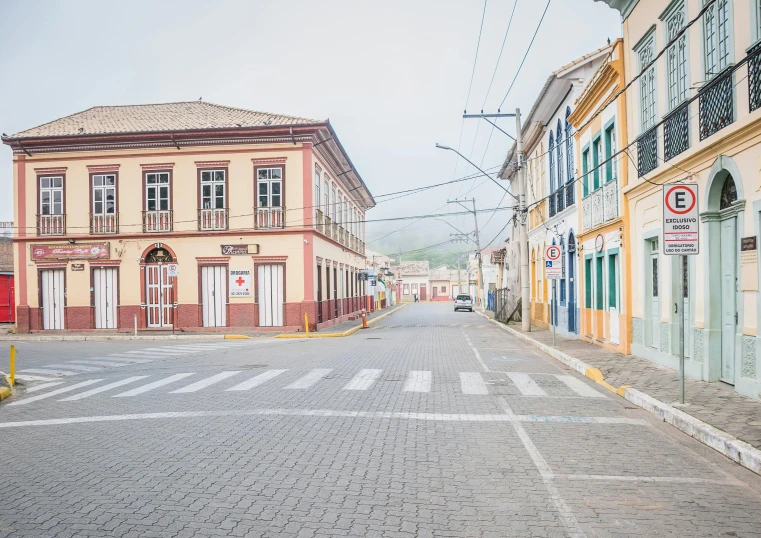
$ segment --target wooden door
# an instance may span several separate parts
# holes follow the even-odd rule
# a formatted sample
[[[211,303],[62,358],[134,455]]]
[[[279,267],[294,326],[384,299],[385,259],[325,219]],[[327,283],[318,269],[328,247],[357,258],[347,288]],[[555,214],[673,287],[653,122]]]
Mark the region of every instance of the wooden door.
[[[721,222],[721,314],[722,318],[721,347],[721,380],[734,385],[734,370],[735,338],[737,319],[736,294],[737,287],[736,266],[736,216]]]
[[[41,289],[42,301],[43,329],[48,330],[60,330],[65,328],[64,317],[65,295],[65,270],[61,269],[41,270]]]
[[[201,269],[201,275],[202,313],[204,327],[223,327],[227,326],[227,266],[203,266]]]
[[[115,329],[117,326],[117,310],[118,268],[112,267],[104,267],[93,269],[93,290],[95,325],[95,329]]]
[[[173,301],[174,297],[173,283],[174,277],[169,277],[167,273],[168,269],[166,265],[160,263],[145,265],[145,287],[147,326],[150,328],[163,328],[172,327],[173,321]]]
[[[275,264],[257,265],[257,286],[258,292],[257,296],[259,308],[259,326],[283,326],[284,281],[283,265]]]
[[[427,300],[426,286],[425,284],[421,284],[420,287],[420,300],[423,301]]]
[[[432,285],[432,298],[433,300],[437,299],[437,294],[438,288],[435,284],[433,287]]]

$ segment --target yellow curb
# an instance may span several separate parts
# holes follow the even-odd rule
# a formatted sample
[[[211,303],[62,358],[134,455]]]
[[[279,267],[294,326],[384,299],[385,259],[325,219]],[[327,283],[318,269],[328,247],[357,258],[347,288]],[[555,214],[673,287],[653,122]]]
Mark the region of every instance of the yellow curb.
[[[245,335],[235,334],[226,334],[225,336],[224,334],[224,339],[250,339],[250,337]]]
[[[9,388],[5,387],[0,387],[0,401],[10,396],[11,396],[12,392]]]
[[[623,398],[625,397],[625,393],[626,389],[632,388],[631,386],[627,385],[622,385],[617,389],[615,390],[616,394]]]
[[[349,336],[362,329],[362,325],[359,325],[340,333],[310,333],[308,336],[304,333],[285,333],[274,336],[274,338],[292,339],[321,338],[332,338]],[[368,322],[368,325],[370,325],[406,306],[407,302],[392,310],[379,316]]]
[[[604,381],[604,377],[599,369],[592,367],[588,367],[585,372],[586,377],[587,377],[599,383],[599,382]]]

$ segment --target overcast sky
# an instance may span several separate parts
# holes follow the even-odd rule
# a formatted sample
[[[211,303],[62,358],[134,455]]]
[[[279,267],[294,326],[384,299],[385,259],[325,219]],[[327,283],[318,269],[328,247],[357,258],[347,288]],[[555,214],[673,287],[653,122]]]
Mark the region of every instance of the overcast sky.
[[[476,171],[462,162],[455,171],[455,154],[435,149],[434,143],[458,146],[483,9],[481,0],[391,0],[376,2],[349,0],[131,1],[127,2],[0,0],[0,132],[11,134],[93,106],[203,100],[225,105],[322,119],[329,118],[362,177],[375,195],[450,180]],[[531,51],[502,109],[528,111],[549,72],[621,35],[619,13],[594,0],[552,0]],[[468,111],[496,111],[512,80],[544,10],[545,0],[519,0],[491,90],[486,96],[515,0],[488,0]],[[496,207],[505,191],[481,178],[378,204],[367,216],[368,220],[429,213],[456,196],[475,196],[478,209]],[[453,230],[446,224],[426,219],[373,244],[372,240],[404,226],[407,222],[369,223],[367,229],[369,246],[404,248],[405,243],[432,244]],[[495,130],[487,147],[491,127],[480,120],[465,121],[460,150],[486,169],[501,163],[511,141]],[[7,146],[0,146],[0,186],[7,195],[0,197],[0,220],[12,220],[12,155]],[[486,224],[491,214],[479,215],[483,247],[504,227],[508,215],[500,211]],[[464,232],[473,231],[472,217],[450,217],[449,222]],[[514,133],[514,119],[499,121],[508,132]],[[442,212],[458,210],[456,204],[441,208]]]

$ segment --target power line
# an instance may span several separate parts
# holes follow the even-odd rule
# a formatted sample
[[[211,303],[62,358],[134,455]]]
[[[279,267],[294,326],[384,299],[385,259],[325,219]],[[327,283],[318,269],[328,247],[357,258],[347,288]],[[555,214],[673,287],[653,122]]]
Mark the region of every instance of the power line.
[[[474,60],[468,92],[464,109],[467,110],[468,105],[474,79],[474,75],[477,63],[478,56],[480,47],[480,42],[482,35],[483,26],[485,18],[485,13],[488,1],[489,0],[485,0],[484,3],[481,22],[479,32],[476,51]]]
[[[485,105],[487,100],[495,78],[501,59],[506,42],[511,26],[518,0],[514,0],[513,6],[508,23],[495,67],[481,108],[483,109]]]

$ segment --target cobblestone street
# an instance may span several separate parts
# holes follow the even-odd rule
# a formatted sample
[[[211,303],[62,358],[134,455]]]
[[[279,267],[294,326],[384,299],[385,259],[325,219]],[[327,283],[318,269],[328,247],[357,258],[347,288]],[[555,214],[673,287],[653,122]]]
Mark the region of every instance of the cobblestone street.
[[[452,311],[451,303],[411,304],[350,337],[307,340],[260,340],[182,344],[138,343],[109,351],[123,358],[104,356],[107,345],[84,342],[24,343],[19,361],[29,356],[34,369],[53,370],[75,363],[85,368],[63,374],[40,374],[0,407],[0,430],[4,476],[0,506],[0,536],[284,536],[422,537],[427,536],[761,536],[761,478],[565,367],[474,313]]]

